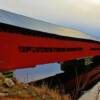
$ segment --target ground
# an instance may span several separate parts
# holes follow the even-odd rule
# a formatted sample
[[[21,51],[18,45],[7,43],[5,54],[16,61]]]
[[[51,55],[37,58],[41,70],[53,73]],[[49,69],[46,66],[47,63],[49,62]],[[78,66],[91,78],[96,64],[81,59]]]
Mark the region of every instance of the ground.
[[[1,72],[0,75],[0,99],[3,100],[71,100],[71,96],[69,94],[65,95],[60,95],[57,90],[51,90],[47,88],[49,87],[45,86],[37,87],[27,84],[20,82],[14,78],[7,78],[3,75],[2,74]]]

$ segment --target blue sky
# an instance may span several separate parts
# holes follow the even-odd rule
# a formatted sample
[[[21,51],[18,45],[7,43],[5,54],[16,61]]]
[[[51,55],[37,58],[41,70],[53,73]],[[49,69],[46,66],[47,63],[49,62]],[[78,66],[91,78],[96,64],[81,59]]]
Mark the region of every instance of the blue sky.
[[[4,9],[10,11],[27,16],[41,20],[45,21],[59,25],[65,26],[65,27],[74,29],[83,32],[94,35],[95,36],[100,37],[100,4],[100,0],[9,0],[0,0],[0,9]],[[55,63],[55,64],[46,65],[42,65],[38,66],[33,70],[34,69],[21,70],[17,70],[16,73],[16,77],[21,80],[27,81],[26,78],[28,72],[29,81],[31,79],[41,78],[46,76],[53,75],[58,72],[60,72],[60,65]]]
[[[24,82],[26,82],[29,81],[27,82],[34,80],[40,79],[54,75],[57,73],[62,73],[62,71],[60,69],[60,64],[56,63],[51,63],[51,64],[37,65],[36,68],[30,68],[26,69],[16,70],[16,74],[15,74],[17,78],[18,79]]]

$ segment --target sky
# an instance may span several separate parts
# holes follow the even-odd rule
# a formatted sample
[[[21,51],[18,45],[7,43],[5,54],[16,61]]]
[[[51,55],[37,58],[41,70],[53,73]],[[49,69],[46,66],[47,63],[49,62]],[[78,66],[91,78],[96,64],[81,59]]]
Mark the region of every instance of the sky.
[[[74,29],[83,32],[94,35],[95,36],[100,37],[100,4],[100,0],[0,0],[0,9],[4,9],[10,11],[23,15],[27,16],[41,20],[52,23],[59,25],[65,26],[65,27]],[[38,76],[36,77],[41,77],[43,76],[50,75],[51,72],[51,76],[52,75],[57,72],[60,72],[60,68],[58,67],[61,65],[54,63],[56,64],[44,65],[40,65],[41,67],[38,66],[37,69],[36,68],[34,72],[33,69],[23,70],[17,71],[16,72],[17,74],[16,74],[19,78],[18,74],[19,75],[22,73],[25,73],[21,76],[23,76],[30,72],[31,73],[30,77],[32,77],[32,75]],[[35,79],[34,77],[30,79]],[[43,70],[45,70],[44,71],[40,71]],[[44,72],[45,72],[47,73],[45,74]],[[37,70],[38,70],[38,72],[36,71]]]

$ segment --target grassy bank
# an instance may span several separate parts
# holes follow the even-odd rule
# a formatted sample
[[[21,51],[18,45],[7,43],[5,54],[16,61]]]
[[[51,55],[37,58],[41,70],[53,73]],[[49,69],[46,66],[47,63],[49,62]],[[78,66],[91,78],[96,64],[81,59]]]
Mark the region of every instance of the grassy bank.
[[[58,90],[48,89],[48,88],[47,86],[43,86],[39,87],[34,86],[20,82],[17,80],[13,78],[7,78],[3,75],[0,73],[0,99],[3,100],[72,100],[70,95],[69,94],[65,95],[63,95],[59,94]]]

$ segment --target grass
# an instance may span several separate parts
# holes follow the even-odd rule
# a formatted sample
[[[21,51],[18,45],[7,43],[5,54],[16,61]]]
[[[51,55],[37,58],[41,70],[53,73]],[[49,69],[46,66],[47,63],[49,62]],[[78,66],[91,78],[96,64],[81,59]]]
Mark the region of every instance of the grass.
[[[3,100],[72,100],[69,94],[67,95],[63,95],[59,94],[58,90],[56,89],[52,90],[54,89],[49,89],[48,87],[43,85],[44,86],[38,87],[30,85],[20,82],[17,80],[13,78],[14,79],[10,79],[14,82],[15,85],[12,87],[8,87],[4,82],[4,80],[7,78],[2,75],[0,77],[0,93],[3,94],[1,93],[5,94],[5,93],[8,95],[4,96],[0,96],[0,99]]]

